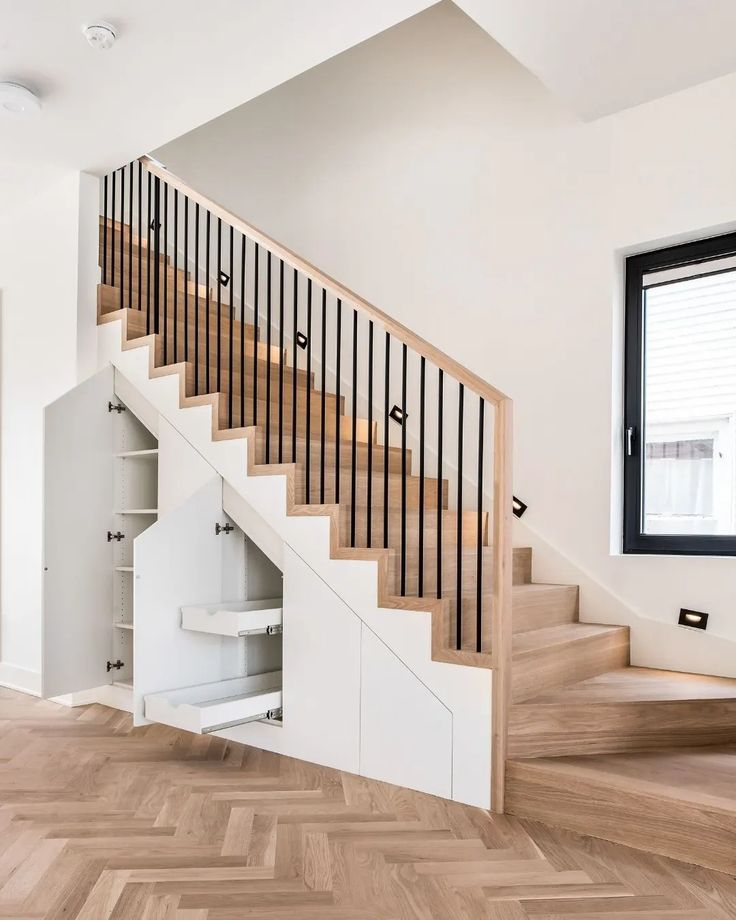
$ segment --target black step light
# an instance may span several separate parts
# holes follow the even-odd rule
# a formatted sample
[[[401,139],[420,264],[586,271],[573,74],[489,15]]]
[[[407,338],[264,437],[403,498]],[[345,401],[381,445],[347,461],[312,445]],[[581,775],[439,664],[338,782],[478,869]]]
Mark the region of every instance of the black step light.
[[[681,607],[678,620],[678,625],[684,626],[695,629],[706,630],[708,619],[708,614],[703,612],[696,611]]]
[[[223,287],[227,287],[230,280],[230,276],[223,270],[221,270],[219,276],[220,283]]]
[[[522,501],[514,496],[512,500],[513,513],[517,518],[521,518],[527,509],[527,504]]]
[[[395,422],[401,426],[403,426],[405,421],[408,417],[408,413],[405,413],[398,405],[394,405],[389,414],[389,415]]]
[[[299,347],[304,350],[307,348],[308,340],[307,336],[299,330],[296,335],[296,342]]]

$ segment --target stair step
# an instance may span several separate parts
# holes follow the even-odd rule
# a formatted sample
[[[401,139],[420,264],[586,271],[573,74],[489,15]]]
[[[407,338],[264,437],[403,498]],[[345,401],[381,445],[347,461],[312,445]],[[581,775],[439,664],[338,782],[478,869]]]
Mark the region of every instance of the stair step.
[[[521,633],[553,626],[576,622],[578,618],[578,587],[574,585],[563,585],[535,583],[515,586],[513,594],[513,633]]]
[[[636,753],[526,760],[510,759],[506,768],[506,808],[509,813],[529,818],[731,874],[736,874],[736,745]]]
[[[280,627],[282,622],[282,598],[275,598],[264,600],[234,602],[187,606],[182,607],[182,629],[212,634],[233,637],[262,634]]]
[[[512,696],[513,702],[520,702],[602,673],[627,666],[629,662],[629,627],[579,623],[572,623],[518,634],[513,637]]]
[[[681,746],[736,743],[736,680],[639,668],[623,668],[585,680],[559,691],[535,697],[532,701],[511,706],[509,729],[509,756],[528,758],[643,750]]]

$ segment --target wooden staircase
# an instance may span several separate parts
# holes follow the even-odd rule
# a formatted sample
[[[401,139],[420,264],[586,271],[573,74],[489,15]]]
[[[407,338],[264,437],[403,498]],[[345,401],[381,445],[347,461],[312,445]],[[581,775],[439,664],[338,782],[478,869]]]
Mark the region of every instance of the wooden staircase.
[[[321,390],[314,370],[294,366],[295,347],[282,346],[262,325],[247,322],[244,306],[216,301],[213,277],[195,280],[163,253],[158,258],[166,277],[166,297],[159,288],[158,333],[151,331],[150,245],[126,224],[106,217],[101,223],[100,261],[107,257],[106,281],[98,289],[98,322],[122,321],[124,348],[149,347],[151,376],[179,373],[182,406],[213,405],[213,438],[247,438],[250,475],[281,473],[288,478],[289,514],[330,516],[332,558],[376,560],[379,564],[379,602],[383,607],[431,611],[434,660],[492,668],[502,676],[494,687],[495,805],[503,808],[503,764],[506,760],[507,811],[725,871],[736,871],[736,681],[629,667],[629,628],[580,622],[576,586],[533,584],[530,549],[516,548],[510,561],[512,633],[506,640],[501,626],[503,598],[499,544],[508,521],[454,500],[456,484],[447,477],[426,475],[412,446],[384,446],[376,417],[352,417],[345,395]]]

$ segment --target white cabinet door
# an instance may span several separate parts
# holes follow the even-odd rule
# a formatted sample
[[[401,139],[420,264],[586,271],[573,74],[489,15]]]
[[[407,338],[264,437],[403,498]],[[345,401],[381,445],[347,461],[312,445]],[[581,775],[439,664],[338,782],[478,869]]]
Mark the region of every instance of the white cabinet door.
[[[79,385],[46,408],[44,420],[44,545],[42,692],[46,698],[100,686],[111,681],[106,665],[112,654],[113,550],[106,533],[111,529],[114,475],[113,442],[113,419],[107,405],[113,398],[113,369],[109,367]]]
[[[244,673],[242,640],[181,629],[182,606],[211,604],[223,599],[223,560],[244,555],[242,530],[216,534],[214,525],[225,520],[222,505],[222,479],[214,474],[209,481],[180,505],[168,512],[136,539],[134,546],[134,639],[135,646],[134,707],[134,724],[144,724],[144,695],[238,677]]]

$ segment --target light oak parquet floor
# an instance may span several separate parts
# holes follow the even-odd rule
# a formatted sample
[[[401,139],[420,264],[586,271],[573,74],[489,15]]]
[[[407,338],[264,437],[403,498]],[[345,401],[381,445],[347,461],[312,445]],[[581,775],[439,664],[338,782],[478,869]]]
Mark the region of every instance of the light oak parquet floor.
[[[194,736],[156,725],[132,731],[129,715],[98,706],[72,709],[0,689],[0,918],[22,920],[384,920],[722,920],[736,917],[736,879],[539,824],[501,816],[210,737]]]

